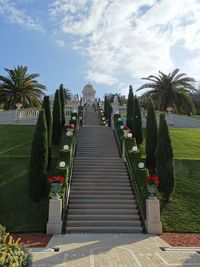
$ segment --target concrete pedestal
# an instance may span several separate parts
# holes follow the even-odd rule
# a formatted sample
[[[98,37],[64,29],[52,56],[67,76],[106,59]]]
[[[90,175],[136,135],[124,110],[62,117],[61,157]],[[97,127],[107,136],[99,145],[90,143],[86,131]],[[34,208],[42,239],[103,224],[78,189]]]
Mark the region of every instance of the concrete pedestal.
[[[61,218],[62,212],[62,199],[54,198],[49,200],[49,217],[47,225],[47,234],[61,234],[62,232],[62,222]]]
[[[148,198],[150,199],[146,199],[146,225],[147,233],[152,234],[161,234],[162,232],[162,224],[160,220],[160,203],[158,199],[156,198]]]

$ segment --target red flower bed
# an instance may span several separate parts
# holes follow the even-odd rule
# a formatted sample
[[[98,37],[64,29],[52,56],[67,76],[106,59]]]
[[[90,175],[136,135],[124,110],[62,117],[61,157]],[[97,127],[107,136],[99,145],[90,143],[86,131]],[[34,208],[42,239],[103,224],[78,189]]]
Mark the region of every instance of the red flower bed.
[[[12,234],[12,235],[15,241],[17,238],[21,238],[21,241],[19,243],[20,245],[32,248],[35,247],[46,247],[52,236],[53,235],[49,235],[42,233],[21,233],[16,234]]]
[[[164,233],[160,235],[161,238],[170,245],[172,246],[179,247],[177,246],[184,247],[200,247],[200,234],[196,233]]]

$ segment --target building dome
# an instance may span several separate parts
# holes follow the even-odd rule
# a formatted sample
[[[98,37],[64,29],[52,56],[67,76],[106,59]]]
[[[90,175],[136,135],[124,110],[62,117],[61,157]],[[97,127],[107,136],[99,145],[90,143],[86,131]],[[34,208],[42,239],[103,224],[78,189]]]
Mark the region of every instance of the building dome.
[[[93,86],[89,83],[90,84],[86,84],[83,89],[83,91],[87,91],[87,92],[91,91],[96,92]]]
[[[82,92],[83,94],[83,103],[90,104],[94,103],[96,96],[96,92],[93,86],[89,83],[85,85]]]

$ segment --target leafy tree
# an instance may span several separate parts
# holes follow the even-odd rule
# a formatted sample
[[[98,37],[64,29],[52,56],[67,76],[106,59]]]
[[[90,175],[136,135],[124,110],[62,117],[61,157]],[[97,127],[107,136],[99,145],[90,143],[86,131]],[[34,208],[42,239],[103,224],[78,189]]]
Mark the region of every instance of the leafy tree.
[[[42,109],[39,114],[38,120],[36,126],[35,132],[33,137],[31,155],[29,169],[29,191],[32,199],[36,201],[37,201],[42,197],[45,195],[46,187],[47,183],[46,180],[47,178],[46,173],[48,157],[48,147],[47,126],[46,122],[45,113],[43,109]]]
[[[129,87],[128,101],[127,104],[127,119],[126,123],[129,128],[133,127],[132,126],[133,115],[134,109],[134,103],[133,90],[131,84]]]
[[[24,108],[31,107],[40,107],[41,105],[41,96],[44,95],[43,89],[44,90],[47,88],[43,85],[38,83],[35,79],[35,78],[39,77],[39,74],[30,74],[30,76],[27,72],[27,67],[21,66],[17,66],[16,68],[12,69],[5,69],[8,74],[8,77],[2,76],[0,74],[0,83],[1,81],[0,90],[0,103],[3,103],[5,109],[15,109],[16,107],[16,103],[20,102]]]
[[[191,99],[188,93],[192,90],[196,90],[194,86],[191,83],[196,81],[191,77],[187,77],[185,73],[182,73],[178,74],[179,70],[180,69],[176,69],[171,73],[167,75],[159,71],[159,75],[158,76],[150,75],[150,76],[146,78],[141,78],[148,81],[149,82],[145,84],[140,87],[137,91],[139,91],[147,88],[151,88],[151,90],[150,91],[146,93],[146,95],[154,97],[158,100],[159,104],[161,110],[165,111],[168,106],[172,106],[170,107],[176,106],[178,112],[181,112],[184,107],[188,105],[190,109],[190,112],[193,112],[193,108],[191,104]]]
[[[65,101],[66,103],[65,98],[65,90],[63,86],[63,84],[61,84],[59,88],[60,95],[61,109],[62,124],[63,127],[65,123]]]
[[[142,120],[140,108],[139,102],[137,97],[135,96],[133,101],[134,104],[132,109],[133,109],[133,116],[131,124],[131,130],[133,134],[133,135],[136,139],[137,145],[141,145],[143,141],[142,124]]]
[[[146,165],[150,173],[154,173],[155,172],[156,164],[156,158],[155,154],[157,142],[157,123],[156,116],[153,103],[151,98],[149,96],[147,110],[146,129],[146,144],[145,148],[146,154]]]
[[[53,115],[52,132],[52,141],[54,145],[58,145],[60,141],[62,131],[61,116],[61,108],[60,97],[59,90],[56,90],[53,106]]]
[[[173,150],[170,137],[167,123],[165,118],[165,114],[163,112],[160,116],[157,145],[156,152],[156,165],[157,173],[160,179],[159,189],[162,194],[163,198],[164,201],[169,202],[170,196],[173,191],[174,187],[174,167]]]
[[[47,125],[48,141],[48,165],[47,169],[49,169],[51,164],[51,148],[52,132],[52,117],[51,113],[50,100],[49,96],[45,96],[43,100],[43,106],[45,113],[46,121]]]

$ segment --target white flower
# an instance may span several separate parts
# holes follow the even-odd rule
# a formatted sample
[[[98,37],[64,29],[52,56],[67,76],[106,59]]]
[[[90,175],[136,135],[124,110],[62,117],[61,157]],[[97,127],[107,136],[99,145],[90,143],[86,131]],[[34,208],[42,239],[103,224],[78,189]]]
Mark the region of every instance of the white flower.
[[[132,149],[132,151],[137,152],[135,151],[139,151],[138,150],[137,146],[133,146]]]
[[[119,114],[119,111],[116,111],[115,114]]]
[[[132,138],[132,133],[128,133],[127,137],[128,135],[128,138]]]
[[[122,125],[119,127],[122,129],[124,129],[124,126]]]
[[[138,166],[140,169],[144,168],[144,163],[142,162],[141,161],[138,165]]]
[[[69,146],[68,145],[64,145],[63,148],[63,149],[67,151],[69,148]]]
[[[66,165],[64,161],[62,161],[59,163],[59,167],[64,168],[65,166]]]
[[[120,118],[118,118],[119,123],[121,121],[123,120]]]
[[[73,115],[72,120],[76,120],[76,117],[74,116]]]

